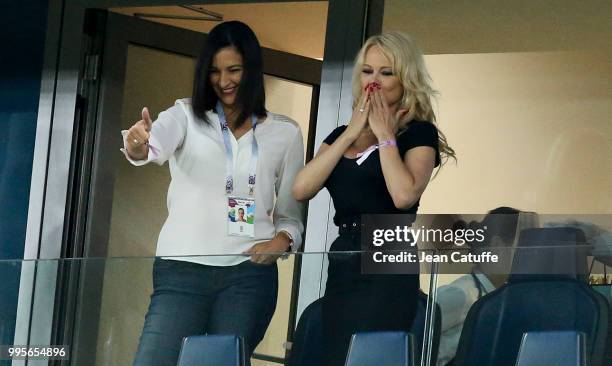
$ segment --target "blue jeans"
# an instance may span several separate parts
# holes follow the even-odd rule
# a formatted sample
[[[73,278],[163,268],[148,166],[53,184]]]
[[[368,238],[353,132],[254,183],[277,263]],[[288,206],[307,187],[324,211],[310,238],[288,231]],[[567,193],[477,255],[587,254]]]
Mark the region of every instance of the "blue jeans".
[[[270,265],[255,264],[249,260],[234,266],[210,266],[181,261],[156,259],[153,268],[153,285],[154,289],[133,366],[176,366],[182,341],[186,336],[206,334],[234,334],[244,338],[247,356],[250,357],[254,349],[263,337],[275,310],[278,290],[278,276],[276,264]]]

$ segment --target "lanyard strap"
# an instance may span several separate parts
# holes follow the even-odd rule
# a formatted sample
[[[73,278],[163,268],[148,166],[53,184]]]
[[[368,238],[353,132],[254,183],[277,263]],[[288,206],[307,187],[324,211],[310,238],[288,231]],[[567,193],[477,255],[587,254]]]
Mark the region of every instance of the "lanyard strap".
[[[232,194],[234,188],[233,179],[233,153],[228,124],[221,104],[218,100],[216,107],[216,110],[218,115],[221,127],[221,130],[225,146],[226,156],[226,181],[225,188],[227,194]],[[255,137],[255,133],[257,118],[254,114],[252,120],[253,137],[252,140],[252,151],[249,168],[250,173],[248,179],[249,195],[253,196],[256,179],[256,172],[258,156],[258,145]]]
[[[478,278],[476,273],[472,269],[471,273],[470,273],[478,291],[478,295],[477,299],[479,299],[483,296],[483,292],[485,292],[484,286],[480,280]]]

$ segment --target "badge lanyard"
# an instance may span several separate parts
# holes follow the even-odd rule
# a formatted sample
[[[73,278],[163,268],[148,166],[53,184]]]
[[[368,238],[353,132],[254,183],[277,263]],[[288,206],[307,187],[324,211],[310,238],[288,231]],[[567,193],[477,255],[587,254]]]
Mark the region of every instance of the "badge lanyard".
[[[221,129],[225,146],[226,158],[226,180],[225,189],[227,194],[231,195],[234,189],[233,174],[233,151],[229,131],[229,127],[221,104],[218,100],[216,107],[217,112],[221,126]],[[257,118],[254,114],[252,120],[253,137],[252,142],[252,151],[249,168],[249,177],[248,179],[249,195],[253,196],[256,179],[256,172],[258,156],[258,145],[255,137],[255,133]]]

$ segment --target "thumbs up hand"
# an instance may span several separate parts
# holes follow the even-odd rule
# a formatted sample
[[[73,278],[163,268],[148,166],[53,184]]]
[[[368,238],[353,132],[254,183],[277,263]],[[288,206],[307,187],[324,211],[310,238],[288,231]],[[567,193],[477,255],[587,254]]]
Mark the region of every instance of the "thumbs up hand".
[[[144,107],[141,113],[142,119],[137,122],[128,130],[127,141],[127,149],[129,156],[136,160],[141,160],[146,158],[148,154],[148,143],[152,126],[152,121],[147,107]]]
[[[152,122],[150,117],[149,112],[147,107],[144,107],[141,113],[142,117],[142,120],[138,122],[143,122],[145,129],[148,133],[150,131],[152,126]]]

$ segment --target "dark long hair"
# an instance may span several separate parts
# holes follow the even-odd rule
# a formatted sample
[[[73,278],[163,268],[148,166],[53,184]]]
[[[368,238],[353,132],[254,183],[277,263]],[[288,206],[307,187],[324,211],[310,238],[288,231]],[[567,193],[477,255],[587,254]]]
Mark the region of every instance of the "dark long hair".
[[[265,95],[263,77],[263,64],[261,47],[253,31],[244,23],[237,21],[228,21],[215,26],[208,35],[196,65],[193,87],[192,100],[192,106],[195,116],[201,119],[206,123],[211,123],[206,116],[206,111],[215,109],[218,98],[210,82],[210,73],[214,56],[224,47],[235,47],[242,57],[243,61],[243,73],[236,98],[236,105],[241,110],[235,125],[238,127],[253,114],[259,117],[266,117],[265,102]]]

